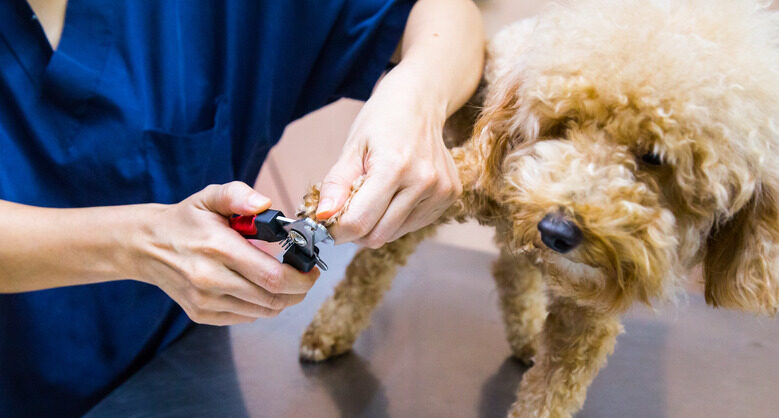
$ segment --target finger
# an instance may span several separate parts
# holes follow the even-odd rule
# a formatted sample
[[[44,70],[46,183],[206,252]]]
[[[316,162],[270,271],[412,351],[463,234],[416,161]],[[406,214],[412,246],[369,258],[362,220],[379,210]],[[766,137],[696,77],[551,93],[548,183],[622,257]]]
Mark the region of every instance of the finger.
[[[404,223],[420,200],[419,193],[407,188],[400,191],[391,202],[389,206],[382,217],[371,232],[356,242],[371,248],[379,248],[394,237],[398,233],[399,229]]]
[[[226,216],[230,216],[234,214],[245,215],[250,215],[258,213],[268,209],[271,205],[270,199],[257,192],[249,186],[242,182],[235,181],[221,185],[210,185],[198,193],[192,196],[196,199],[196,205],[204,209]]]
[[[397,180],[398,174],[391,169],[379,169],[367,175],[364,183],[354,195],[348,208],[341,217],[338,223],[331,228],[331,234],[338,243],[350,242],[366,236],[376,225],[386,211],[398,188]]]
[[[233,313],[241,316],[255,318],[267,318],[277,316],[283,309],[287,307],[286,305],[281,306],[276,309],[258,305],[230,295],[221,295],[214,298],[208,305],[208,309],[212,311]]]
[[[407,234],[418,230],[437,221],[448,207],[448,205],[433,204],[432,199],[427,199],[414,208],[404,222],[396,231],[394,235],[389,238],[388,242],[394,241]]]
[[[388,240],[388,242],[393,241],[408,233],[418,230],[438,220],[449,207],[455,202],[462,192],[462,186],[455,168],[452,163],[452,166],[447,180],[446,176],[437,182],[431,193],[428,193],[426,198],[419,201],[403,222],[403,224],[397,228],[395,232]]]
[[[355,180],[363,174],[363,164],[359,157],[353,156],[347,156],[339,159],[326,176],[322,183],[320,194],[320,200],[317,209],[316,216],[318,220],[330,218],[342,208],[350,193],[351,187]]]
[[[273,310],[280,310],[299,303],[304,299],[305,294],[283,294],[285,293],[275,294],[271,293],[252,282],[240,276],[240,280],[232,280],[226,283],[221,289],[225,294],[249,303],[253,305]],[[224,309],[215,309],[218,310],[226,310]],[[237,273],[232,273],[237,276]]]
[[[194,322],[202,324],[220,326],[227,326],[253,322],[258,318],[254,317],[241,315],[229,312],[210,312],[199,315],[197,319],[190,317]]]
[[[197,308],[191,307],[188,309],[184,309],[188,317],[194,322],[199,324],[214,325],[218,325],[218,326],[252,322],[257,319],[257,317],[242,315],[231,312],[225,312],[209,310],[204,308]],[[183,304],[181,308],[185,308]]]
[[[224,248],[229,248],[229,251],[223,251],[220,255],[221,260],[226,267],[234,271],[251,282],[273,294],[304,294],[311,288],[319,276],[319,269],[315,268],[307,273],[302,273],[290,266],[281,263],[273,257],[250,244],[247,240],[231,235],[224,238]]]

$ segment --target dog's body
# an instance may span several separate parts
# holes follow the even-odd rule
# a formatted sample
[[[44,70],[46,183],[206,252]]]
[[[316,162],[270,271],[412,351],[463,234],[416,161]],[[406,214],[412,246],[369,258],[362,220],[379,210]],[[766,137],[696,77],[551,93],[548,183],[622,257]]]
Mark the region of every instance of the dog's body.
[[[703,263],[707,301],[712,305],[774,315],[779,305],[778,213],[779,187],[779,17],[763,9],[756,0],[608,1],[584,0],[571,7],[555,7],[535,19],[520,22],[503,30],[491,43],[481,98],[483,107],[470,138],[452,150],[465,191],[439,222],[472,218],[495,227],[501,254],[493,267],[509,342],[516,357],[535,364],[524,376],[511,416],[567,417],[582,407],[588,386],[612,350],[621,328],[618,316],[634,303],[673,298],[683,277],[696,264]],[[302,338],[301,357],[320,361],[349,350],[400,266],[420,241],[433,233],[435,224],[375,250],[362,249],[347,269],[346,278],[322,307]],[[307,197],[303,213],[312,214],[318,198],[316,190]]]

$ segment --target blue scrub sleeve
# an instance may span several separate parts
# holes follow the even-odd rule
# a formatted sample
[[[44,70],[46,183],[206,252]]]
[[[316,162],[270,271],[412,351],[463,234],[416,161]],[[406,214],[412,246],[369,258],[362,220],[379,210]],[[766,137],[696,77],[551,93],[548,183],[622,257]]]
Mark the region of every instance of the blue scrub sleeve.
[[[316,94],[302,96],[295,113],[297,118],[316,109],[317,105],[344,97],[360,100],[367,100],[376,82],[388,66],[391,57],[401,39],[406,22],[414,1],[404,0],[347,0],[344,5],[323,47],[306,84],[304,91],[311,92],[335,92],[329,97],[320,97]]]

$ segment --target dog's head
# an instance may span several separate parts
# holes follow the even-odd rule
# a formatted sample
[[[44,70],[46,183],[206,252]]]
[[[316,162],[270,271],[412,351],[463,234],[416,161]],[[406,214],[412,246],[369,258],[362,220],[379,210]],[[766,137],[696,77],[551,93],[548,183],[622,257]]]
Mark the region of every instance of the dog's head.
[[[697,261],[704,261],[707,299],[711,304],[773,314],[779,302],[779,267],[777,263],[779,178],[779,76],[778,19],[758,6],[757,1],[663,1],[617,0],[580,2],[574,7],[556,7],[533,21],[521,22],[500,33],[491,44],[486,104],[474,131],[474,145],[480,149],[483,169],[480,186],[511,215],[510,240],[516,248],[532,252],[548,275],[550,290],[605,311],[623,310],[635,300],[646,302],[671,293],[681,275]]]

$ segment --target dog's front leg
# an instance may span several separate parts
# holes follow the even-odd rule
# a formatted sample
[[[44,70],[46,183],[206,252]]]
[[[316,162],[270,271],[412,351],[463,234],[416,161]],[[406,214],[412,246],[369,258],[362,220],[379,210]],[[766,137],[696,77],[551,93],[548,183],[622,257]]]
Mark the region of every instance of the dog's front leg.
[[[526,373],[521,382],[517,400],[509,413],[509,417],[529,417],[548,418],[569,417],[581,408],[585,399],[587,388],[613,349],[618,335],[623,329],[616,316],[596,312],[591,309],[580,306],[569,299],[558,298],[553,300],[540,337],[539,352],[536,358],[536,364]]]
[[[501,253],[493,267],[493,273],[500,298],[501,306],[507,337],[514,356],[527,365],[531,364],[536,351],[537,337],[542,331],[545,318],[547,301],[545,295],[543,279],[540,271],[532,265],[525,255],[515,254],[506,248],[501,248]]]
[[[334,293],[321,307],[302,337],[300,355],[302,359],[312,361],[321,361],[350,350],[358,335],[368,326],[373,311],[389,288],[399,266],[405,264],[409,255],[413,253],[419,243],[435,232],[436,224],[406,235],[377,249],[362,248],[355,256],[347,268],[345,277],[337,286]]]

